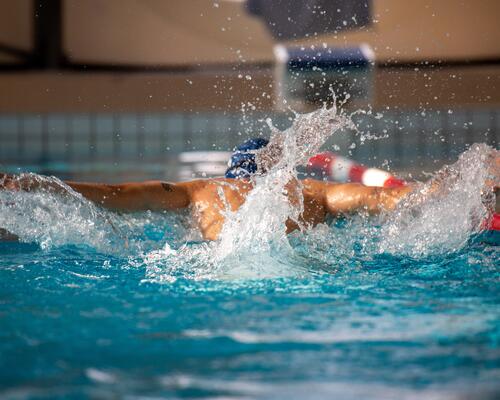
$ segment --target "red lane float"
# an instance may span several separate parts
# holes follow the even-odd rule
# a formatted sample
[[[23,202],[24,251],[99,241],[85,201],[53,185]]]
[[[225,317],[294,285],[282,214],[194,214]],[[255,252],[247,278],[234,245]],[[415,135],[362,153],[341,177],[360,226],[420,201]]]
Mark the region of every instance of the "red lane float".
[[[405,181],[395,177],[389,173],[379,169],[366,167],[349,159],[330,152],[324,152],[314,156],[309,159],[307,168],[308,172],[325,176],[337,182],[352,182],[361,183],[367,186],[373,186],[389,188],[400,187],[407,185]],[[500,214],[494,213],[486,229],[492,231],[500,231]]]
[[[494,213],[492,217],[488,227],[487,230],[497,231],[500,232],[500,214],[496,213]]]

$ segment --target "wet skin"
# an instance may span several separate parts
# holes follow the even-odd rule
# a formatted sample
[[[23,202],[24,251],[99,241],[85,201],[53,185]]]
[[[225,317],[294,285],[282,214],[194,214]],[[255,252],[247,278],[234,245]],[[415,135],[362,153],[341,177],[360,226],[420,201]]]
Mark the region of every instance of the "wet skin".
[[[385,209],[392,209],[402,196],[412,190],[408,188],[394,189],[370,188],[357,184],[333,184],[308,179],[302,181],[303,210],[300,220],[302,226],[314,226],[324,221],[327,214],[344,214],[359,211],[365,211],[375,213]],[[216,240],[224,224],[224,218],[221,212],[226,207],[230,207],[232,211],[236,211],[245,201],[247,195],[253,188],[251,181],[222,179],[218,180],[196,181],[186,185],[187,190],[193,206],[193,214],[205,239]],[[285,192],[290,202],[294,205],[298,205],[300,198],[297,194],[297,182],[286,185]],[[299,228],[297,223],[289,219],[286,223],[287,233]],[[223,199],[220,194],[222,190],[224,194]]]
[[[178,210],[190,207],[194,218],[204,238],[208,240],[217,239],[224,223],[223,211],[227,206],[234,212],[244,203],[247,195],[253,188],[253,183],[249,180],[219,178],[215,179],[194,180],[189,182],[171,183],[160,181],[149,181],[136,183],[108,184],[72,182],[65,183],[91,201],[105,208],[117,211],[128,212],[151,210],[152,211]],[[306,179],[306,180],[290,182],[283,191],[294,206],[301,200],[297,190],[302,190],[303,210],[300,220],[302,227],[314,226],[324,221],[327,214],[337,215],[358,212],[377,213],[383,210],[392,210],[400,199],[413,189],[409,187],[397,188],[392,189],[369,187],[354,183],[338,184]],[[47,182],[41,182],[30,177],[22,178],[0,174],[0,188],[15,190],[35,190],[40,186],[46,186]],[[296,222],[288,220],[286,225],[288,233],[300,227]]]

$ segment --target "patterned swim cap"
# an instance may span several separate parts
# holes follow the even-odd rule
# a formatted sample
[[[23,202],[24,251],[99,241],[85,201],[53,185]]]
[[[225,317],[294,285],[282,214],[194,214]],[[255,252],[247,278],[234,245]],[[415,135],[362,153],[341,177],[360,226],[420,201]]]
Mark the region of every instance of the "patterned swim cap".
[[[270,142],[266,139],[262,138],[253,138],[246,141],[235,149],[228,163],[228,168],[225,174],[225,178],[247,178],[256,173],[258,168],[255,157],[254,151],[264,147]]]

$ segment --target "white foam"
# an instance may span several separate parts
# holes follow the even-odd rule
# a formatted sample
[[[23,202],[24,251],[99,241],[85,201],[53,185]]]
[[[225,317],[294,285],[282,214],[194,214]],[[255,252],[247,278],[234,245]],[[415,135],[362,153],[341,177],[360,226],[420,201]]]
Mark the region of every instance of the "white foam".
[[[386,221],[383,227],[382,238],[379,251],[416,257],[437,253],[447,253],[459,250],[466,244],[471,235],[480,231],[483,223],[494,208],[494,195],[491,185],[486,185],[487,180],[492,179],[498,183],[499,176],[497,171],[492,171],[492,158],[500,155],[498,151],[484,144],[476,144],[461,155],[456,163],[443,168],[427,184],[418,186],[416,190],[400,203],[396,211],[386,216]]]
[[[256,175],[253,179],[254,188],[247,196],[243,205],[233,213],[228,206],[222,211],[225,217],[225,222],[218,241],[182,247],[174,253],[167,247],[163,252],[155,252],[153,263],[149,254],[145,258],[148,277],[170,282],[180,275],[196,279],[221,279],[266,278],[280,276],[301,276],[307,273],[307,264],[297,258],[296,253],[290,244],[286,232],[286,223],[288,219],[295,221],[300,225],[299,217],[303,210],[302,188],[297,178],[297,166],[306,164],[309,158],[318,152],[323,143],[332,135],[344,128],[352,126],[352,122],[334,107],[327,109],[326,107],[308,114],[297,114],[291,128],[281,132],[269,122],[272,132],[269,145],[255,153],[259,164],[267,169],[266,174]],[[289,201],[290,189],[298,201],[295,206]],[[292,182],[296,182],[295,186],[286,186]]]
[[[21,182],[31,182],[30,185],[41,186],[37,190],[23,191],[16,191],[0,190],[0,226],[19,237],[22,241],[39,243],[42,248],[65,244],[86,244],[101,249],[111,249],[113,239],[117,239],[117,235],[113,233],[114,227],[108,216],[95,206],[55,177],[45,177],[33,174],[21,174],[16,178]]]
[[[76,245],[87,245],[101,252],[122,255],[135,254],[152,244],[143,238],[145,226],[154,223],[160,226],[169,220],[169,216],[149,213],[121,215],[102,209],[82,196],[57,178],[31,174],[20,174],[15,179],[19,182],[24,182],[24,186],[35,186],[35,189],[14,191],[8,190],[0,190],[0,226],[13,234],[17,235],[21,241],[38,243],[42,249],[71,244]]]

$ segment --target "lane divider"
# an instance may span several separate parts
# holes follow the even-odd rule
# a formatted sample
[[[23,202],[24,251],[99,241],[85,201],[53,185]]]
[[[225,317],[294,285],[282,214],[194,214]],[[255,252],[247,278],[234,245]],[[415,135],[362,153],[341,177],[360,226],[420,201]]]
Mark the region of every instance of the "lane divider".
[[[390,188],[404,186],[407,182],[395,177],[389,173],[380,169],[374,168],[369,168],[342,156],[329,152],[323,152],[310,158],[308,164],[308,172],[313,172],[329,178],[337,182],[354,182],[361,183],[367,186],[374,186]]]

